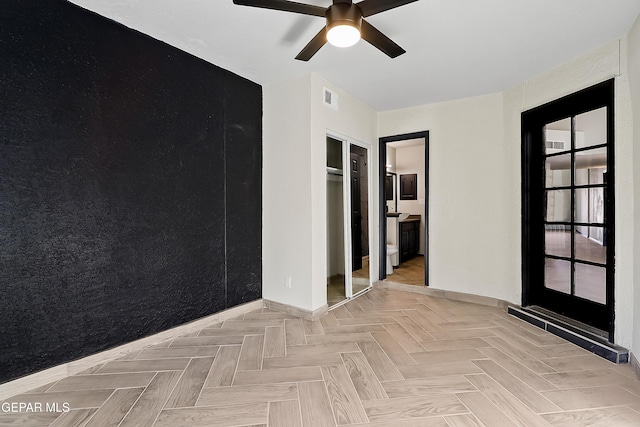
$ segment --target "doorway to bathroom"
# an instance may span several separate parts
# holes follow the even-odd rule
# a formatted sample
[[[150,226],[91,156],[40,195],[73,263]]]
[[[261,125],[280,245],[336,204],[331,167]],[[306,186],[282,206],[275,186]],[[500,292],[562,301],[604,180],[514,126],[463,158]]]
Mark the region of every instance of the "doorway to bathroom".
[[[429,195],[429,131],[418,132],[384,137],[379,139],[380,217],[380,240],[379,279],[403,284],[428,286],[429,268],[429,224],[428,217]]]
[[[371,287],[372,265],[370,261],[372,226],[370,218],[371,209],[372,177],[370,172],[371,156],[370,145],[348,139],[348,138],[332,133],[327,135],[327,301],[329,308],[334,307],[363,292]]]

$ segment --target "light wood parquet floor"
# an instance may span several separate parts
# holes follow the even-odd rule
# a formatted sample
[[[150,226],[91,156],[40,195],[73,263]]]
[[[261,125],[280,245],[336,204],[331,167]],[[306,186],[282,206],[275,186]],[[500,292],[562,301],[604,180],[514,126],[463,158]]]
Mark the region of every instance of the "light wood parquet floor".
[[[393,274],[387,276],[386,281],[397,283],[421,286],[425,286],[425,274],[424,255],[420,255],[403,262],[397,267],[393,267]]]
[[[329,307],[331,307],[347,299],[345,287],[345,278],[343,274],[339,274],[327,278],[327,303]],[[362,258],[362,267],[358,270],[352,271],[352,295],[354,295],[370,286],[369,273],[369,257],[367,256]]]
[[[335,426],[408,427],[511,426],[640,426],[640,383],[628,365],[614,365],[542,330],[533,327],[494,308],[393,290],[375,289],[326,314],[315,322],[264,309],[233,319],[137,352],[11,399],[6,402],[67,402],[72,409],[65,413],[14,414],[0,413],[0,426],[156,426],[160,427],[207,426],[331,427]]]

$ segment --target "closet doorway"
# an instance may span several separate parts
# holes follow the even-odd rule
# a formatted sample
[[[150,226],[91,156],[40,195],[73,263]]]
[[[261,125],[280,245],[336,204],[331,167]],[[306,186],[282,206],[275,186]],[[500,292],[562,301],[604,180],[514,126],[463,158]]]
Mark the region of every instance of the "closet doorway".
[[[372,277],[370,260],[372,227],[371,220],[371,196],[372,182],[370,168],[371,161],[370,146],[333,133],[326,137],[327,147],[327,301],[329,308],[334,307],[365,291],[371,287]]]

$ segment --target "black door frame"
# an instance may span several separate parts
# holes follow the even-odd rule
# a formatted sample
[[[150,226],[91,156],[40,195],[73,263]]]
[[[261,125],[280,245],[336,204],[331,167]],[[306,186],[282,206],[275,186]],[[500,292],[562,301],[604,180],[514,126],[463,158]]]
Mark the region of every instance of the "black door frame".
[[[614,180],[615,175],[614,162],[614,80],[611,79],[601,83],[524,112],[521,117],[522,147],[521,157],[522,171],[521,193],[522,199],[522,306],[539,306],[597,328],[608,333],[610,343],[614,338],[614,312],[615,221]],[[544,165],[543,127],[547,124],[562,119],[575,116],[602,107],[607,107],[607,176],[605,208],[608,217],[605,230],[607,242],[606,251],[606,304],[604,305],[585,300],[578,301],[576,297],[544,288],[544,178],[542,172]]]
[[[379,280],[383,280],[387,277],[386,270],[386,260],[387,256],[386,239],[387,230],[386,211],[385,183],[387,158],[386,157],[386,143],[423,138],[425,142],[425,209],[424,213],[425,223],[425,243],[424,264],[425,286],[429,286],[429,218],[428,214],[429,204],[429,131],[420,131],[412,133],[389,136],[379,138],[379,193],[380,207],[379,211],[380,219],[380,250],[379,273]]]

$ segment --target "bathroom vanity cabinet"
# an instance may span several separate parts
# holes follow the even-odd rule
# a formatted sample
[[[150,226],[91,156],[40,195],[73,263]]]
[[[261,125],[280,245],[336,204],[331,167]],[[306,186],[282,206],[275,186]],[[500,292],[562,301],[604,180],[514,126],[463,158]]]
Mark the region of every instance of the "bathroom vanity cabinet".
[[[420,215],[414,216],[413,215],[408,218],[399,222],[399,234],[400,240],[399,251],[400,263],[401,263],[418,255],[420,244]]]

